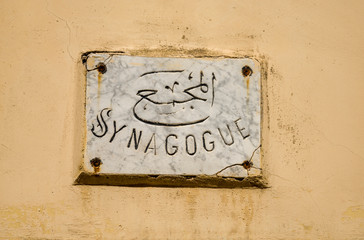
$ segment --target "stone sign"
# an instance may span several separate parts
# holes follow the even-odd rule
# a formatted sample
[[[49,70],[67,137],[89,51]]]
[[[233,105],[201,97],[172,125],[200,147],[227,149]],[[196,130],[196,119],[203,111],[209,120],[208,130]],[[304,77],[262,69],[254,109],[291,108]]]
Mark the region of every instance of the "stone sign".
[[[129,56],[118,53],[91,53],[83,60],[87,71],[86,104],[87,140],[85,151],[84,166],[85,172],[96,173],[131,175],[137,174],[158,175],[199,175],[241,177],[247,176],[248,170],[260,171],[261,116],[260,67],[258,60],[244,58],[164,58]]]

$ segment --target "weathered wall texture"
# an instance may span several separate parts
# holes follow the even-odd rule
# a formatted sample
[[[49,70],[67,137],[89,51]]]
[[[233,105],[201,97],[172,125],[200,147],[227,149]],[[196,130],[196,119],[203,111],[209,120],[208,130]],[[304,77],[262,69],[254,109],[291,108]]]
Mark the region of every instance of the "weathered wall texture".
[[[364,1],[226,1],[162,1],[7,1],[1,2],[0,29],[0,169],[0,238],[61,239],[364,239],[364,78],[364,31]],[[269,107],[263,131],[264,172],[271,189],[134,188],[98,186],[73,186],[84,141],[83,107],[84,89],[83,69],[79,60],[82,52],[93,50],[126,50],[143,55],[154,54],[142,50],[151,48],[162,49],[156,52],[161,55],[184,54],[192,49],[203,49],[191,54],[207,51],[233,56],[242,55],[257,55],[265,57],[269,64],[266,101]]]

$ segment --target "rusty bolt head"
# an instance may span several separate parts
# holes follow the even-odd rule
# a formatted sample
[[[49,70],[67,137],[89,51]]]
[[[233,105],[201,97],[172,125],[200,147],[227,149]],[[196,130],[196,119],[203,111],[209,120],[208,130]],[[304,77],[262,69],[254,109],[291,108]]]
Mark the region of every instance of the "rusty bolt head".
[[[243,162],[242,165],[244,168],[248,170],[252,167],[253,163],[251,163],[251,162],[247,160]]]
[[[242,73],[244,77],[251,76],[253,72],[251,68],[248,66],[244,66],[242,69]]]
[[[106,73],[107,69],[106,65],[103,63],[99,63],[96,67],[99,72],[103,74]]]
[[[96,158],[94,158],[91,160],[90,161],[91,166],[95,168],[97,168],[101,166],[102,162],[100,158],[94,157]]]

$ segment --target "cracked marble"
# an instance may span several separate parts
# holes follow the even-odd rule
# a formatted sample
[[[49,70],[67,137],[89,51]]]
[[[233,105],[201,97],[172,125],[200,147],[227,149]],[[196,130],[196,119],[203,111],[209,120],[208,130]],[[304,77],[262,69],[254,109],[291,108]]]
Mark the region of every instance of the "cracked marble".
[[[229,165],[240,163],[250,158],[253,152],[260,144],[260,119],[261,115],[260,90],[260,64],[255,60],[246,58],[242,59],[218,58],[162,58],[127,56],[120,54],[90,53],[86,61],[87,71],[86,113],[87,129],[87,141],[84,166],[88,172],[94,171],[89,161],[99,157],[102,162],[99,173],[128,174],[207,175],[211,175]],[[245,169],[241,168],[229,168],[221,172],[220,176],[244,177],[248,174]],[[260,168],[260,150],[258,150],[251,160],[255,167]],[[106,72],[102,73],[97,70],[97,65],[104,60],[107,68]],[[252,74],[245,77],[242,71],[243,67],[250,67]]]

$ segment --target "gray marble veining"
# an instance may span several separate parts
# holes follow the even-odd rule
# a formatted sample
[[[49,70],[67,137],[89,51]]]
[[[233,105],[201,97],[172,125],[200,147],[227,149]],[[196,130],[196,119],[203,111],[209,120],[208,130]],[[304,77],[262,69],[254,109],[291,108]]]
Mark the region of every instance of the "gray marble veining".
[[[96,158],[101,159],[100,173],[129,174],[212,175],[230,165],[249,159],[254,151],[260,144],[260,119],[261,115],[260,92],[260,64],[253,59],[205,58],[159,58],[128,56],[117,54],[98,53],[89,55],[86,63],[87,75],[86,109],[87,137],[84,167],[86,171],[94,172],[89,160]],[[222,171],[218,176],[244,177],[248,172],[241,166],[234,166]],[[260,172],[260,148],[253,155],[252,161],[254,168],[250,169],[256,174]],[[97,68],[101,62],[106,65],[106,73],[101,73]]]

